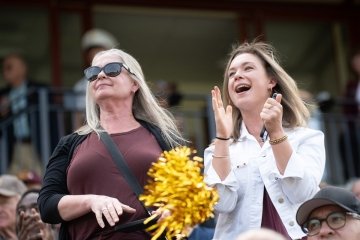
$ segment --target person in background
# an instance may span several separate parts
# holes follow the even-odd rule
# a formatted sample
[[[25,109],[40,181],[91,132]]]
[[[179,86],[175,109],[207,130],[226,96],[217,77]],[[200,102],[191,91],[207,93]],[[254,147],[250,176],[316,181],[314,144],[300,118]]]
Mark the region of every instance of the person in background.
[[[86,124],[75,132],[62,138],[52,155],[47,166],[38,201],[41,217],[44,222],[56,224],[61,222],[60,239],[67,237],[74,240],[98,238],[130,240],[151,238],[145,230],[140,228],[130,229],[125,227],[133,224],[137,221],[149,216],[141,203],[118,169],[106,147],[100,139],[98,135],[108,133],[121,153],[130,170],[138,181],[142,188],[148,181],[147,172],[163,151],[181,145],[184,140],[177,128],[172,115],[160,106],[146,83],[141,67],[134,57],[119,49],[110,49],[96,54],[92,62],[92,66],[84,70],[85,75],[88,80],[86,91]],[[114,227],[124,227],[123,231],[114,231]]]
[[[85,68],[91,66],[92,59],[98,52],[116,47],[118,47],[119,44],[115,37],[110,33],[102,29],[96,28],[86,31],[82,38],[81,44],[81,48],[83,52],[83,57],[85,61]],[[75,99],[75,106],[72,100],[69,104],[75,107],[75,110],[78,111],[75,118],[76,129],[84,124],[85,115],[85,96],[87,84],[87,78],[83,77],[74,84],[73,90],[76,95]]]
[[[345,88],[344,99],[345,97],[344,109],[344,113],[348,116],[350,116],[355,117],[360,115],[360,48],[353,53],[350,64],[351,69],[350,70],[351,78],[347,83]]]
[[[174,107],[179,106],[183,98],[183,94],[179,91],[176,83],[161,80],[156,82],[155,89],[155,95],[162,106],[166,108],[170,108]]]
[[[42,184],[42,180],[40,176],[35,172],[33,171],[24,170],[19,172],[18,171],[17,177],[24,182],[24,183],[27,187],[27,189],[40,189]]]
[[[16,176],[4,174],[5,175],[0,175],[0,240],[17,240],[16,229],[16,206],[21,196],[27,189],[23,182],[16,177]]]
[[[257,41],[250,43],[243,43],[232,51],[225,70],[223,85],[223,98],[217,85],[211,92],[216,126],[216,139],[205,151],[204,155],[205,167],[205,180],[207,184],[216,188],[220,198],[215,208],[218,214],[217,222],[214,239],[235,239],[239,233],[252,229],[268,228],[280,233],[288,239],[300,239],[305,235],[295,221],[296,208],[303,202],[310,198],[318,191],[324,170],[325,162],[324,134],[320,131],[305,127],[310,113],[300,97],[296,83],[284,70],[275,59],[275,49],[269,44]]]
[[[262,229],[257,229],[246,231],[246,232],[239,235],[236,239],[237,240],[286,240],[284,236],[274,231],[269,229],[261,228]]]
[[[348,179],[356,177],[360,177],[360,165],[359,161],[360,157],[360,137],[357,135],[360,131],[359,123],[360,115],[360,48],[354,52],[351,58],[351,79],[347,82],[344,95],[343,111],[345,115],[346,120],[344,132],[340,136],[340,153],[343,161],[344,167],[345,172],[344,173],[346,179]]]
[[[296,214],[296,220],[308,237],[308,240],[318,240],[322,239],[341,240],[356,240],[360,239],[360,201],[354,194],[347,190],[339,187],[331,186],[327,186],[322,189],[311,199],[304,202],[299,208]]]
[[[318,104],[315,98],[312,93],[304,89],[299,89],[299,93],[301,98],[308,107],[310,111],[310,117],[308,121],[308,127],[314,129],[324,131],[323,121],[321,113],[319,109]]]
[[[345,187],[346,189],[350,191],[359,199],[360,199],[360,178],[353,178],[349,180]]]
[[[33,126],[36,126],[36,130],[40,130],[40,123],[37,121],[31,121],[30,113],[27,111],[32,104],[36,104],[38,101],[38,97],[36,93],[37,89],[46,87],[45,85],[36,82],[29,79],[28,74],[28,68],[26,62],[22,56],[16,53],[5,56],[3,63],[3,75],[7,85],[3,91],[2,104],[2,118],[10,118],[14,116],[13,124],[10,124],[7,130],[7,138],[9,157],[8,166],[9,164],[9,173],[15,174],[21,169],[26,169],[33,170],[41,174],[42,169],[39,156],[40,144],[39,133],[32,137]]]
[[[39,195],[39,189],[30,189],[23,194],[20,199],[17,205],[16,210],[16,232],[19,240],[31,240],[35,239],[40,240],[55,240],[57,235],[57,228],[45,223],[41,221],[40,216],[38,209],[37,203],[37,199]]]

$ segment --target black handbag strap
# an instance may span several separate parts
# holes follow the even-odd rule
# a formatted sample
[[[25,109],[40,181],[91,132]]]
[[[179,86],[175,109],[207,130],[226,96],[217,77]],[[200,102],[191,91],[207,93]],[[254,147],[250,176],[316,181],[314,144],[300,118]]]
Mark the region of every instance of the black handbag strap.
[[[100,132],[100,137],[110,154],[114,162],[118,168],[120,172],[132,189],[139,199],[140,194],[143,192],[143,189],[138,181],[130,169],[125,161],[123,156],[108,133],[106,132]],[[149,209],[147,209],[141,201],[140,201],[142,205],[148,214],[151,215]]]
[[[108,133],[104,131],[105,132],[100,132],[100,138],[106,147],[110,154],[114,162],[123,176],[139,199],[139,195],[143,192],[143,189],[138,181],[130,169],[125,161],[123,156]],[[121,225],[116,226],[112,229],[106,232],[101,232],[100,235],[96,233],[95,237],[97,238],[102,235],[105,235],[112,232],[117,231],[131,232],[137,230],[145,229],[155,223],[159,219],[157,218],[146,224],[143,223],[145,219],[141,219],[137,221]],[[148,214],[151,217],[151,211],[145,207],[145,205],[139,200],[142,205]],[[167,240],[164,233],[157,239],[162,240]]]

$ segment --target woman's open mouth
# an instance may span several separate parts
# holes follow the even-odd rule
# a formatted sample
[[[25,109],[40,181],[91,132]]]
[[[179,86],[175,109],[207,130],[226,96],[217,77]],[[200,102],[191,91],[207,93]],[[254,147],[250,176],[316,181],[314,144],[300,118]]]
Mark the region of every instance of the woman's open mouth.
[[[241,93],[247,91],[251,88],[251,86],[247,84],[240,84],[235,87],[235,92],[237,93]]]

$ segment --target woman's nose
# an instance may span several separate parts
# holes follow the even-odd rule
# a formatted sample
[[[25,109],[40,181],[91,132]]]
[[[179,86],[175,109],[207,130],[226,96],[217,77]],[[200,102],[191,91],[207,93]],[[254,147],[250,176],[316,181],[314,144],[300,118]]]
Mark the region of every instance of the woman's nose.
[[[101,79],[105,77],[106,77],[106,75],[102,69],[101,71],[98,75],[97,79]]]
[[[243,78],[243,76],[241,72],[241,70],[240,72],[239,70],[235,72],[234,75],[234,79],[237,80]]]

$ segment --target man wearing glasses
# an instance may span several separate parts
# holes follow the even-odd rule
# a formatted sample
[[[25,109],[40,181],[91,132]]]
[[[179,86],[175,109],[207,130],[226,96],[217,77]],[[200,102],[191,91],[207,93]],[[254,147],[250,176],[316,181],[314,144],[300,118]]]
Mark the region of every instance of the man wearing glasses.
[[[360,200],[351,192],[339,187],[328,186],[322,189],[311,199],[303,203],[299,208],[296,215],[296,220],[308,237],[308,240],[328,239],[341,240],[360,240]]]

